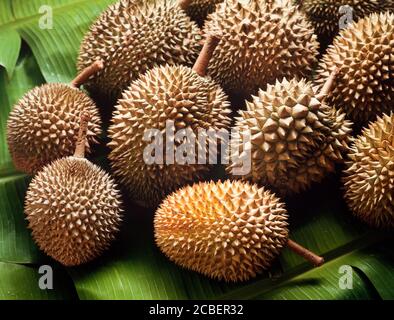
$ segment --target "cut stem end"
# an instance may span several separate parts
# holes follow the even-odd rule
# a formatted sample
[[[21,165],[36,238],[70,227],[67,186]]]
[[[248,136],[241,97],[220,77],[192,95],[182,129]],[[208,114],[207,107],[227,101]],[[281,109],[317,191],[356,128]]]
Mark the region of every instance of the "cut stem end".
[[[88,67],[83,70],[71,83],[71,85],[78,88],[89,80],[90,77],[97,73],[104,68],[104,64],[102,60],[97,60]]]
[[[215,34],[210,34],[206,39],[205,43],[193,67],[193,70],[198,74],[203,77],[206,75],[209,62],[212,56],[214,51],[219,43],[220,39],[219,35]]]
[[[324,258],[319,256],[295,242],[289,239],[287,245],[292,251],[301,256],[307,260],[312,264],[317,267],[323,265],[324,263]]]

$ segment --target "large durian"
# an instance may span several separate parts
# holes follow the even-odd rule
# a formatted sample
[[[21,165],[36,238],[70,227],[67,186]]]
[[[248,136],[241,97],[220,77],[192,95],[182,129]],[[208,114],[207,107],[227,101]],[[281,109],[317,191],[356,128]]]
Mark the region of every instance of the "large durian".
[[[108,248],[112,240],[114,239],[121,221],[121,202],[118,190],[113,180],[101,169],[84,158],[86,133],[88,117],[84,115],[79,132],[79,138],[74,156],[66,157],[55,161],[46,167],[36,175],[30,184],[27,193],[25,203],[25,211],[33,237],[41,249],[50,256],[66,266],[76,266],[87,262],[95,258]]]
[[[188,66],[192,66],[201,48],[200,43],[201,39],[200,30],[195,22],[191,21],[175,0],[120,0],[106,9],[92,26],[82,42],[77,64],[80,71],[97,58],[101,58],[105,64],[105,68],[87,83],[86,87],[94,96],[111,100],[116,100],[127,87],[142,74],[157,65],[170,64],[180,64]]]
[[[331,106],[343,109],[349,119],[361,126],[376,118],[376,115],[389,112],[394,109],[394,14],[388,13],[374,14],[353,24],[349,28],[342,31],[324,56],[317,74],[316,84],[323,85],[332,70],[340,68],[333,89],[328,96],[326,101]]]
[[[123,94],[116,107],[109,131],[111,152],[109,156],[113,170],[123,184],[129,189],[131,198],[140,204],[146,206],[154,206],[159,204],[163,197],[181,186],[203,178],[210,168],[207,164],[198,164],[197,159],[193,156],[195,164],[175,162],[173,155],[183,150],[185,140],[177,141],[166,132],[173,129],[177,131],[183,129],[199,143],[197,136],[200,129],[211,130],[228,129],[230,122],[228,116],[230,112],[227,97],[221,88],[210,79],[204,77],[207,63],[214,47],[215,37],[209,37],[193,69],[183,66],[168,66],[156,67],[148,72],[138,80],[134,81]],[[160,150],[163,156],[163,163],[147,163],[145,157],[152,138],[145,139],[144,135],[150,129],[159,130],[164,137],[158,148],[164,148],[169,143],[174,144],[174,152],[170,148],[169,153],[172,160],[167,158],[167,150]],[[198,144],[198,148],[207,148],[204,141],[203,145]],[[175,128],[171,129],[171,120]],[[154,141],[159,141],[155,136]]]
[[[306,17],[293,6],[286,1],[276,1],[270,2],[258,0],[243,1],[239,0],[230,0],[218,5],[218,9],[208,17],[204,28],[205,32],[217,32],[221,34],[221,40],[215,51],[207,73],[229,93],[247,95],[256,93],[259,88],[265,89],[266,85],[273,82],[278,78],[308,77],[317,59],[318,49],[318,44],[311,25],[307,22]]]
[[[394,114],[389,115],[384,115],[369,125],[355,141],[349,154],[349,160],[346,164],[347,168],[344,173],[345,198],[349,207],[355,215],[363,221],[374,227],[390,228],[394,228]]]
[[[215,279],[232,282],[249,280],[268,268],[284,246],[287,246],[316,265],[321,265],[324,260],[299,245],[288,239],[288,231],[287,214],[283,203],[272,193],[256,185],[238,181],[201,183],[181,189],[166,198],[155,214],[154,223],[155,239],[158,246],[168,258],[181,266],[198,272]]]
[[[309,0],[296,0],[295,2],[300,6],[300,10],[304,12],[308,19],[312,24],[321,42],[329,44],[339,31],[341,19],[345,27],[346,26],[353,21],[357,21],[362,18],[374,12],[383,12],[387,10],[394,10],[394,0]]]
[[[24,95],[13,108],[7,122],[7,137],[8,147],[15,166],[19,170],[31,174],[38,172],[44,166],[56,159],[70,155],[74,152],[76,131],[79,125],[79,116],[81,112],[89,112],[91,116],[87,136],[87,152],[91,152],[89,145],[97,143],[97,138],[101,133],[101,121],[98,110],[94,102],[83,92],[77,88],[90,76],[103,67],[100,61],[94,63],[75,78],[71,84],[51,83],[34,88]]]
[[[264,185],[270,185],[281,194],[297,193],[306,189],[314,182],[319,182],[330,172],[334,170],[335,163],[341,162],[350,142],[351,123],[344,119],[346,115],[328,106],[323,100],[330,88],[335,74],[333,73],[325,88],[318,94],[311,83],[304,80],[277,81],[275,85],[269,85],[266,91],[259,90],[258,96],[254,96],[252,100],[247,102],[247,110],[239,112],[236,124],[236,133],[231,141],[231,151],[230,164],[227,168],[230,174],[240,165],[237,154],[241,157],[248,152],[251,158],[251,171],[242,177]]]
[[[225,1],[223,0],[182,0],[188,4],[186,8],[187,15],[188,14],[191,18],[191,19],[197,22],[200,27],[204,24],[206,18],[207,18],[208,14],[212,13],[216,8],[217,4],[218,4]]]

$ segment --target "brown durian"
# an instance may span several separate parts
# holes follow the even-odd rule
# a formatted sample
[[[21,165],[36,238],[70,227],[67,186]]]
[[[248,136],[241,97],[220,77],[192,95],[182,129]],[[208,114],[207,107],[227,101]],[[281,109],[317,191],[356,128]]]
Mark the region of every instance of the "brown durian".
[[[88,118],[85,114],[82,118],[79,133],[79,138],[74,156],[71,156],[56,160],[39,172],[30,183],[25,202],[25,211],[34,240],[45,253],[66,266],[76,266],[90,261],[98,256],[107,249],[117,233],[122,217],[121,200],[115,183],[104,171],[84,158],[86,134]]]
[[[310,0],[295,0],[296,4],[298,4],[301,11],[304,12],[308,19],[314,27],[315,31],[318,36],[320,41],[324,43],[330,44],[335,36],[338,34],[341,19],[345,19],[344,22],[349,24],[348,18],[356,21],[367,16],[372,13],[379,12],[383,12],[389,10],[394,11],[394,0]],[[349,6],[352,10],[347,18],[346,6]]]
[[[86,86],[93,96],[100,98],[104,97],[108,101],[115,101],[128,86],[141,75],[155,66],[167,64],[180,64],[188,66],[192,66],[201,48],[201,39],[200,30],[195,22],[191,21],[179,4],[173,0],[120,0],[106,9],[92,26],[82,42],[77,65],[79,70],[83,69],[95,59],[100,58],[104,61],[105,65],[104,69],[88,82]]]
[[[394,14],[374,14],[343,30],[328,50],[321,63],[317,75],[316,83],[322,86],[331,72],[336,68],[340,69],[333,88],[326,100],[329,105],[338,108],[342,108],[348,118],[358,125],[362,126],[375,119],[377,115],[390,112],[394,109]]]
[[[208,74],[228,92],[234,94],[241,94],[245,96],[256,93],[258,89],[265,89],[267,84],[272,83],[279,78],[308,77],[317,60],[318,44],[311,25],[307,22],[306,17],[288,2],[269,2],[258,0],[243,1],[237,0],[229,0],[218,5],[217,10],[208,17],[204,29],[205,33],[216,32],[221,34],[221,40],[213,55],[212,61],[208,68]]]
[[[155,239],[158,246],[168,258],[181,266],[203,274],[209,277],[230,282],[245,281],[255,277],[270,266],[283,247],[287,246],[313,263],[318,266],[324,262],[323,258],[317,256],[288,239],[288,231],[287,214],[283,203],[272,193],[256,185],[238,181],[201,183],[184,187],[166,198],[155,214],[154,223]]]
[[[144,206],[156,206],[169,193],[186,184],[202,179],[209,170],[209,166],[205,164],[189,164],[180,164],[173,160],[171,165],[166,157],[163,164],[153,163],[149,164],[144,161],[144,152],[151,142],[143,140],[146,130],[153,129],[165,133],[167,121],[173,121],[174,130],[186,129],[197,138],[198,130],[203,129],[228,129],[230,122],[228,116],[230,112],[227,97],[221,88],[210,79],[203,76],[215,42],[214,37],[209,37],[193,69],[183,66],[163,66],[152,69],[138,80],[133,82],[123,94],[115,110],[109,132],[111,152],[109,156],[113,170],[120,180],[130,190],[130,195],[135,201]],[[167,136],[163,140],[162,147],[166,140],[174,143],[174,151],[178,153],[181,143]]]
[[[372,226],[383,228],[394,228],[394,115],[392,112],[390,116],[384,115],[369,125],[355,141],[349,154],[349,160],[346,164],[347,168],[344,173],[343,181],[345,190],[345,198],[348,205],[351,210],[358,218]]]
[[[324,89],[318,94],[311,83],[304,80],[277,81],[275,85],[269,85],[266,91],[260,90],[258,96],[253,97],[252,101],[247,102],[247,110],[239,112],[236,125],[239,135],[235,135],[231,142],[231,162],[227,169],[229,173],[239,166],[235,152],[241,154],[250,150],[251,160],[251,171],[242,177],[260,184],[272,186],[280,194],[287,194],[298,193],[308,188],[314,182],[320,182],[329,172],[334,171],[335,163],[343,161],[343,155],[348,149],[348,145],[350,141],[351,123],[344,119],[345,115],[328,106],[323,100],[330,88],[335,75],[333,73]],[[245,133],[249,133],[250,143],[247,143]]]
[[[97,138],[101,133],[101,121],[98,109],[93,101],[83,92],[79,88],[83,82],[102,67],[102,63],[98,61],[94,63],[75,78],[71,84],[51,83],[37,87],[25,94],[13,108],[7,122],[7,141],[9,150],[15,166],[19,170],[33,175],[52,161],[72,154],[75,146],[75,130],[78,130],[80,113],[85,111],[91,114],[87,137],[87,153],[91,152],[89,145],[97,143]]]

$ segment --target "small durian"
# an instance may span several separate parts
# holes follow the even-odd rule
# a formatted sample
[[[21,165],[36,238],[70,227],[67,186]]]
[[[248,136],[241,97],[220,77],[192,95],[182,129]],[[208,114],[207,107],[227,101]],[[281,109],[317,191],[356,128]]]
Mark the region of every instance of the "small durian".
[[[330,44],[335,36],[338,34],[341,20],[342,19],[344,23],[349,23],[349,20],[356,21],[367,16],[367,15],[378,12],[383,12],[389,10],[394,11],[394,0],[309,0],[295,0],[296,4],[298,4],[301,11],[304,12],[308,19],[312,24],[319,39],[323,43]]]
[[[161,251],[171,260],[181,266],[192,270],[214,279],[230,282],[246,281],[256,276],[269,267],[285,245],[317,266],[324,264],[324,259],[288,239],[288,217],[283,203],[271,192],[254,184],[238,181],[228,181],[222,182],[207,182],[184,187],[166,198],[155,213],[154,224],[155,240]]]
[[[394,115],[392,112],[390,116],[384,115],[369,125],[355,141],[349,154],[349,160],[346,164],[347,168],[344,173],[343,181],[345,190],[345,198],[348,205],[351,210],[358,218],[372,226],[383,228],[394,228]]]
[[[115,237],[122,219],[121,199],[115,183],[103,170],[84,158],[86,141],[86,134],[89,118],[88,114],[82,114],[75,155],[56,160],[46,167],[36,175],[30,184],[27,193],[25,203],[25,211],[33,237],[40,249],[53,258],[66,266],[76,266],[90,261],[97,257],[108,248],[111,242]]]
[[[375,120],[377,115],[391,112],[394,108],[394,14],[388,13],[374,14],[359,21],[341,32],[323,58],[317,73],[316,84],[322,86],[334,68],[340,68],[333,89],[328,96],[326,101],[330,106],[343,109],[349,119],[359,126],[365,125],[370,121]]]
[[[254,96],[251,102],[247,101],[247,111],[240,110],[236,123],[237,133],[231,141],[231,151],[230,164],[227,169],[230,174],[240,165],[235,154],[241,155],[245,152],[250,152],[251,160],[251,171],[242,177],[263,185],[270,185],[274,190],[283,195],[298,193],[306,189],[314,182],[320,182],[329,172],[334,171],[335,163],[342,162],[350,141],[351,123],[345,119],[345,115],[328,106],[324,101],[325,96],[330,90],[335,77],[333,72],[322,92],[318,93],[311,83],[304,80],[277,81],[275,85],[269,85],[266,91],[260,90],[258,96]],[[245,139],[249,137],[249,143]]]
[[[98,57],[103,60],[105,65],[104,69],[89,81],[86,86],[89,92],[94,96],[100,98],[104,97],[108,101],[116,101],[128,86],[141,75],[155,66],[167,64],[177,64],[192,66],[201,48],[201,32],[197,24],[188,17],[181,4],[173,0],[120,0],[107,8],[90,28],[81,45],[77,66],[80,71]]]
[[[196,21],[199,26],[203,26],[204,23],[207,17],[210,13],[214,12],[218,4],[224,2],[224,0],[183,0],[184,3],[186,3],[185,8],[186,13],[190,16],[192,20]]]
[[[317,61],[318,43],[312,27],[307,21],[305,16],[289,3],[277,1],[270,2],[258,0],[243,1],[239,0],[229,0],[219,4],[215,12],[208,16],[204,29],[204,33],[216,32],[221,34],[221,40],[215,51],[211,62],[208,68],[208,74],[224,88],[229,94],[248,96],[256,93],[258,89],[265,89],[267,84],[272,83],[279,78],[308,77],[314,65]]]
[[[209,36],[193,69],[183,66],[163,66],[154,68],[132,83],[119,100],[114,113],[109,131],[110,142],[108,145],[111,149],[109,156],[113,170],[123,184],[129,189],[131,198],[142,206],[157,206],[167,194],[186,184],[202,179],[209,172],[209,165],[201,164],[195,159],[181,164],[174,160],[174,155],[184,151],[184,140],[178,142],[175,138],[175,134],[181,130],[188,134],[188,139],[194,136],[199,148],[207,148],[205,144],[200,146],[197,136],[199,130],[216,130],[227,129],[230,124],[229,114],[231,113],[227,97],[221,88],[210,79],[204,77],[209,59],[218,40],[215,36]],[[151,139],[158,143],[158,137],[152,135],[146,140],[145,135],[150,130],[158,130],[164,137],[159,146],[163,162],[146,163],[146,150],[150,150],[148,156],[156,150],[146,149],[152,145]],[[171,138],[171,130],[176,130]],[[159,154],[153,154],[158,158]]]
[[[79,123],[80,112],[89,112],[91,116],[87,136],[87,153],[91,152],[89,145],[98,143],[97,138],[101,133],[101,121],[98,109],[95,104],[79,87],[93,74],[102,68],[102,62],[96,61],[76,77],[71,84],[51,83],[34,88],[24,95],[14,107],[10,113],[7,123],[7,141],[9,150],[16,169],[29,174],[34,174],[52,161],[72,154],[75,147],[75,138]]]

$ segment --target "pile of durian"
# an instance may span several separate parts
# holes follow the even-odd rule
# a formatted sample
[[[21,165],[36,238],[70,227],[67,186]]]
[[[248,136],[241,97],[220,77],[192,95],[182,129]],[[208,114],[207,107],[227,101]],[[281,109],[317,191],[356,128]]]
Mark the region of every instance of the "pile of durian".
[[[354,215],[374,228],[394,228],[394,27],[393,1],[314,0],[308,1],[271,0],[120,0],[107,8],[92,25],[83,40],[76,63],[79,74],[70,84],[50,83],[27,92],[14,107],[9,116],[7,127],[8,146],[16,168],[34,176],[26,194],[25,211],[34,240],[44,252],[66,266],[75,266],[91,261],[109,248],[122,225],[124,210],[121,194],[139,205],[156,208],[153,230],[157,245],[166,256],[177,264],[215,279],[235,282],[251,279],[269,267],[285,246],[319,267],[324,259],[289,239],[288,218],[284,200],[313,187],[343,163],[343,196]],[[185,129],[195,134],[201,129],[227,130],[238,129],[239,136],[231,140],[232,146],[251,154],[251,171],[241,177],[233,174],[237,161],[226,163],[227,176],[224,181],[212,181],[212,165],[179,163],[150,164],[143,160],[148,143],[144,133],[153,128],[163,133],[169,120],[177,130]],[[108,131],[109,158],[114,178],[86,158],[99,143],[103,126],[103,114],[112,113]],[[355,21],[342,30],[338,30],[339,8],[342,4],[354,7]],[[319,40],[331,41],[325,53],[319,58]],[[251,132],[250,141],[244,141],[246,131]],[[176,150],[181,144],[172,138]]]

